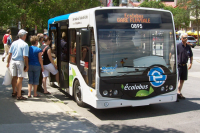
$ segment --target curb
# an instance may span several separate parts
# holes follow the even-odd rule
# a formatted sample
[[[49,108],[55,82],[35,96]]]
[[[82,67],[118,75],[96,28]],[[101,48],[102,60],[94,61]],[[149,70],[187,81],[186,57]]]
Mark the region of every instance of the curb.
[[[57,106],[58,106],[65,111],[68,116],[70,116],[74,119],[78,121],[80,121],[85,125],[91,130],[92,130],[96,133],[106,133],[106,132],[101,130],[95,125],[84,117],[81,116],[69,107],[62,101],[54,96],[54,94],[50,95],[44,95],[48,98],[45,100],[50,101],[54,102]]]

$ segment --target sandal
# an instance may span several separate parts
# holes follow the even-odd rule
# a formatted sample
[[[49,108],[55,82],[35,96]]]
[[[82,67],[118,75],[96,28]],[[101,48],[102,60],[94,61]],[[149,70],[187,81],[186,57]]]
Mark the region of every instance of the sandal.
[[[49,95],[52,93],[48,92],[46,93],[43,94]]]
[[[27,98],[20,96],[16,98],[18,99],[16,100],[27,100]]]
[[[38,95],[34,96],[35,97],[40,97],[42,95],[36,94]]]
[[[16,97],[17,95],[17,91],[16,93],[12,93],[12,97]]]
[[[31,98],[33,96],[28,96],[28,98]]]

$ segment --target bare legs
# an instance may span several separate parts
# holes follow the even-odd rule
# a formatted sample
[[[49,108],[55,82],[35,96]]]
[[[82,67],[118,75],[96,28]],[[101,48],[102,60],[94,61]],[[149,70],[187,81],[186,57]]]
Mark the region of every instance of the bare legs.
[[[34,96],[38,96],[37,91],[37,85],[28,84],[28,97],[32,96],[31,95],[32,87],[34,88]]]
[[[18,77],[17,83],[16,88],[17,86],[17,97],[20,97],[21,96],[21,92],[22,86],[23,77]],[[14,83],[14,82],[13,81],[13,83]],[[15,81],[15,83],[16,83],[16,82]]]
[[[180,94],[183,86],[184,80],[180,80],[178,87],[178,92],[176,93]]]
[[[44,93],[49,93],[47,90],[46,83],[47,77],[43,77],[43,83]],[[58,73],[54,76],[56,76],[56,80],[59,84],[59,73]]]
[[[13,93],[16,93],[15,87],[16,89],[17,81],[18,77],[17,76],[13,76],[12,81],[12,85]]]
[[[43,83],[44,93],[48,93],[46,86],[46,83],[47,77],[43,77]]]

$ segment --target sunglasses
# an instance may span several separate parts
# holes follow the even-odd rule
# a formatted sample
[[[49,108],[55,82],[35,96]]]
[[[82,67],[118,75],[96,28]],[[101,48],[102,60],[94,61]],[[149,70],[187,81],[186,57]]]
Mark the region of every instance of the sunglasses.
[[[188,39],[188,37],[183,37],[183,39]]]

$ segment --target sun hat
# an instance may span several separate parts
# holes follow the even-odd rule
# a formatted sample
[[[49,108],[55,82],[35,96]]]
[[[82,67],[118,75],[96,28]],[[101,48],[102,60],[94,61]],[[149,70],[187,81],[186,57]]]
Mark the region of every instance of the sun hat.
[[[18,35],[24,35],[28,33],[28,32],[23,29],[21,29],[18,33]]]

